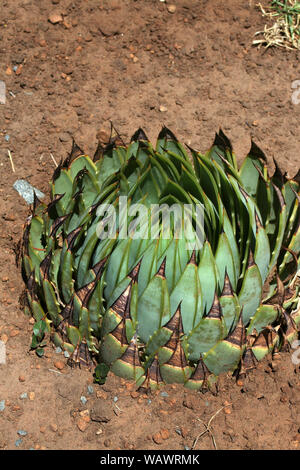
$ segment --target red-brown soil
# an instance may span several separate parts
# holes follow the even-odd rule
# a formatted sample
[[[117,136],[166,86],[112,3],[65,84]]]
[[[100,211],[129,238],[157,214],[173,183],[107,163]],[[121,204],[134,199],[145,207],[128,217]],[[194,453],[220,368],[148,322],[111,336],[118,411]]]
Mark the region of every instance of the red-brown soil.
[[[284,170],[292,177],[299,167],[300,106],[291,102],[291,83],[300,78],[299,51],[255,49],[251,44],[255,32],[263,29],[264,21],[252,0],[173,0],[176,12],[168,12],[169,3],[152,0],[2,0],[0,14],[0,79],[7,83],[7,103],[0,106],[0,339],[6,343],[8,361],[0,366],[0,402],[5,399],[5,408],[0,413],[0,449],[181,449],[187,448],[214,449],[212,434],[218,449],[300,449],[300,368],[292,363],[291,352],[285,352],[270,365],[268,358],[239,385],[229,376],[222,377],[218,396],[192,392],[180,386],[167,386],[151,396],[133,392],[124,381],[110,374],[104,386],[93,385],[90,372],[69,369],[63,354],[57,354],[50,344],[46,349],[46,358],[40,359],[29,350],[32,328],[19,303],[23,285],[19,269],[15,265],[14,246],[20,237],[29,208],[12,187],[15,181],[21,177],[48,194],[49,181],[55,166],[50,154],[59,162],[71,149],[71,135],[86,152],[94,153],[97,143],[97,135],[103,138],[111,120],[126,141],[140,125],[153,141],[162,125],[169,126],[181,140],[204,152],[211,145],[216,131],[221,127],[231,140],[236,152],[242,159],[249,149],[251,137],[265,151],[273,168],[272,157],[276,157]],[[53,24],[47,20],[52,12],[62,15],[64,21]],[[215,413],[210,431],[196,440]],[[55,360],[65,363],[61,371],[54,366]],[[12,156],[15,172],[8,157],[8,149]],[[88,394],[87,385],[93,386],[93,394]],[[20,430],[26,430],[27,436],[17,435]],[[81,401],[82,395],[88,399],[84,405]],[[27,398],[19,398],[26,391]]]

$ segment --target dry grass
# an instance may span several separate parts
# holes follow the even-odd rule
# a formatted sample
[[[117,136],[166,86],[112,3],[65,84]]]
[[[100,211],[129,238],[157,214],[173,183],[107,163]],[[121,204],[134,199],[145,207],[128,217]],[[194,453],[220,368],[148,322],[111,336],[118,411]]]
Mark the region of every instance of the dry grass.
[[[265,25],[264,30],[256,32],[254,36],[263,35],[262,39],[253,40],[253,45],[264,46],[268,48],[272,46],[279,47],[283,47],[287,49],[300,49],[300,2],[295,0],[281,0],[283,1],[274,0],[270,2],[270,6],[264,8],[260,3],[257,5],[260,9],[263,16],[267,17],[273,21],[273,25],[269,26]]]

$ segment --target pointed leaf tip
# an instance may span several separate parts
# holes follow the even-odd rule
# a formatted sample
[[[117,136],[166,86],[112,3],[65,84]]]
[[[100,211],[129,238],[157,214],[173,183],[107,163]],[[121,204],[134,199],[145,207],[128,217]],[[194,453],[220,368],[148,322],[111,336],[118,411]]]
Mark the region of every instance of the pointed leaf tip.
[[[142,128],[139,128],[132,136],[130,140],[130,142],[144,141],[148,141],[149,140],[147,136]]]
[[[164,139],[164,138],[168,140],[172,140],[176,142],[178,142],[178,140],[177,138],[172,131],[165,126],[164,125],[160,132],[158,136],[158,139]]]
[[[249,156],[259,159],[261,159],[265,162],[267,162],[267,159],[264,153],[252,139],[251,140],[251,147],[249,152]]]

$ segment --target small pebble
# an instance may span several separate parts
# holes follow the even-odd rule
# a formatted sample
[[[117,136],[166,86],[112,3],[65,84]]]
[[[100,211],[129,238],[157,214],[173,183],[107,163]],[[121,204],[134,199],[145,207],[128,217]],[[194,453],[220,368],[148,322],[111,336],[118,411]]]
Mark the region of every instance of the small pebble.
[[[19,381],[21,382],[25,382],[25,377],[22,375],[19,376]]]
[[[58,431],[58,427],[57,424],[53,423],[50,424],[50,428],[53,432],[57,432]]]
[[[17,439],[15,442],[15,446],[18,447],[21,445],[22,441],[22,439]]]
[[[177,428],[176,430],[175,428],[175,432],[179,435],[183,435],[182,434],[181,430]]]
[[[114,402],[117,402],[118,401],[118,397],[116,395],[113,399]]]
[[[87,389],[89,394],[92,395],[94,392],[94,388],[90,385],[88,385]]]
[[[33,401],[35,398],[35,392],[29,392],[28,396],[29,398],[29,400]]]
[[[53,12],[49,15],[48,20],[51,24],[56,24],[63,21],[63,18],[61,14],[56,12]]]
[[[168,110],[166,106],[161,105],[159,108],[159,111],[162,112],[167,112]]]
[[[152,436],[153,441],[157,444],[159,445],[162,444],[163,440],[162,436],[161,436],[160,432],[157,433]]]
[[[8,337],[4,332],[1,336],[1,341],[5,344],[6,344],[8,340]]]
[[[164,392],[162,392],[159,394],[163,397],[167,397],[170,395],[168,393],[163,391]]]
[[[167,9],[169,13],[175,13],[176,9],[176,5],[172,4],[170,5],[168,5]]]
[[[83,405],[85,405],[87,402],[87,398],[85,396],[81,396],[80,400]]]
[[[81,418],[79,418],[76,423],[78,428],[81,432],[85,432],[85,431],[87,428],[89,424],[85,419]]]
[[[59,346],[55,348],[55,353],[59,354],[63,351],[62,350]]]
[[[168,429],[165,428],[160,431],[160,432],[162,439],[167,440],[169,438],[170,434],[168,430]]]
[[[184,449],[187,450],[192,450],[187,446],[185,444]]]
[[[27,431],[23,430],[18,430],[17,433],[21,436],[26,436],[28,434]]]
[[[20,399],[27,399],[28,397],[28,396],[27,392],[23,392],[20,396]]]
[[[64,362],[60,361],[56,361],[55,360],[54,365],[58,370],[62,370],[63,369],[65,365]]]
[[[8,142],[9,142],[10,138],[10,136],[9,135],[5,135],[5,141]]]
[[[0,411],[4,411],[5,407],[5,400],[1,400],[0,403]]]
[[[70,356],[69,352],[68,351],[64,351],[64,356],[65,358],[69,358]]]

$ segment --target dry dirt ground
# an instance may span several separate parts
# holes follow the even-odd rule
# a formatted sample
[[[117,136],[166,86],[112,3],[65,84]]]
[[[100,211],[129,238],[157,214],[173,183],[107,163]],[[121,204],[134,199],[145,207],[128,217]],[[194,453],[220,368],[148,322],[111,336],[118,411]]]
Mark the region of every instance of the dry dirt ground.
[[[293,176],[299,167],[300,106],[291,102],[291,82],[300,80],[299,51],[257,49],[251,46],[254,32],[263,29],[264,21],[252,0],[171,0],[177,11],[169,12],[170,3],[152,0],[1,0],[0,19],[0,77],[7,85],[7,102],[0,106],[0,339],[6,343],[7,361],[0,366],[0,449],[192,449],[213,449],[215,443],[218,449],[300,449],[300,369],[291,362],[291,352],[285,352],[272,364],[267,360],[240,385],[227,375],[221,378],[218,396],[188,391],[179,386],[169,386],[150,396],[131,390],[129,384],[110,374],[104,386],[95,385],[89,372],[69,369],[62,354],[57,354],[50,344],[46,349],[46,358],[40,359],[29,349],[33,324],[24,314],[19,302],[23,287],[21,276],[15,264],[14,246],[21,236],[23,224],[29,207],[13,188],[13,183],[21,177],[48,194],[48,183],[55,167],[50,154],[58,161],[71,150],[71,135],[88,153],[96,150],[97,137],[104,137],[111,119],[126,141],[140,125],[153,141],[163,123],[171,128],[180,139],[204,152],[211,145],[216,131],[221,127],[229,137],[240,159],[246,155],[252,137],[268,156],[272,167],[272,157],[276,157],[284,170]],[[201,434],[213,415],[210,433]],[[8,157],[10,149],[15,172]]]

